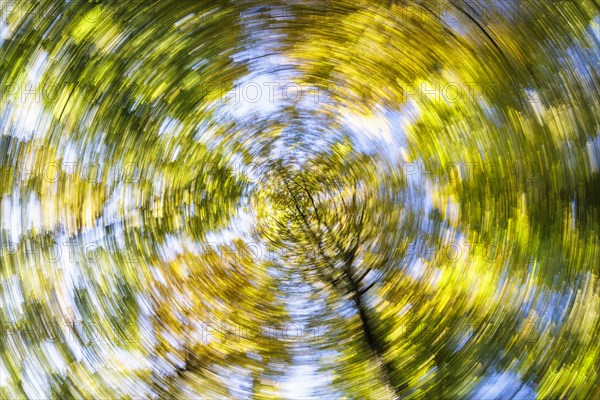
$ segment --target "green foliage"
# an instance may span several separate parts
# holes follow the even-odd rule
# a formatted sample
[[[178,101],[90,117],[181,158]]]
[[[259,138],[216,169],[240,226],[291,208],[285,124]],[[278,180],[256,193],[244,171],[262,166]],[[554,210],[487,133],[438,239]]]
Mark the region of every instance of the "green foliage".
[[[539,398],[594,398],[599,396],[600,323],[599,102],[598,4],[592,0],[551,2],[417,1],[197,1],[117,2],[25,0],[3,8],[0,83],[4,89],[0,106],[0,261],[0,398],[285,398],[282,384],[300,361],[310,355],[311,377],[328,377],[312,397],[371,399],[394,398],[475,398],[494,374],[512,373]],[[287,101],[265,118],[255,108],[242,118],[226,92],[255,73],[281,74],[301,87],[318,87],[326,102]],[[304,332],[289,340],[289,322],[321,332],[315,339]],[[390,126],[387,116],[394,112],[405,115],[404,126]],[[406,164],[427,166],[416,177],[406,173]],[[356,132],[346,122],[357,119],[366,132]],[[378,122],[389,127],[389,135],[372,127]],[[287,10],[294,16],[273,18],[277,10]],[[275,56],[265,68],[260,59]]]

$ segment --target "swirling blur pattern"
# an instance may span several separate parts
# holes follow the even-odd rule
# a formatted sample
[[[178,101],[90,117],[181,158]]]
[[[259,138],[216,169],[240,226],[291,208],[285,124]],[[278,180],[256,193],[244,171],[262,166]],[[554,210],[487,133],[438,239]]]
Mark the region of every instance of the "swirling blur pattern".
[[[600,8],[597,0],[394,0],[103,0],[1,0],[0,35],[0,325],[0,398],[5,399],[343,399],[600,399]]]

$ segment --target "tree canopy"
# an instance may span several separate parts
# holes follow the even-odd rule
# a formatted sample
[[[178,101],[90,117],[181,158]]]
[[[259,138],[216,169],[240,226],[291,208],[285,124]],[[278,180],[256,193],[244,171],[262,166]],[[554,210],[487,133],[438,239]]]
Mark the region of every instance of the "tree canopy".
[[[337,0],[147,1],[21,0],[1,3],[0,44],[2,99],[0,106],[0,398],[329,398],[380,399],[597,398],[600,394],[600,8],[596,0],[524,1],[357,1]]]

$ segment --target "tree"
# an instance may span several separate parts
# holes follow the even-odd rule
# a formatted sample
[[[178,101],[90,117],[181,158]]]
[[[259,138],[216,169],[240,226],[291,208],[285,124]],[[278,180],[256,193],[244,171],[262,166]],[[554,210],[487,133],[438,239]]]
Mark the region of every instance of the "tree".
[[[389,398],[457,398],[481,396],[495,376],[512,376],[538,397],[598,398],[599,323],[598,216],[599,146],[598,4],[595,0],[550,2],[466,1],[217,1],[105,2],[27,0],[3,5],[0,45],[2,95],[0,151],[0,257],[0,393],[3,398],[33,397],[284,398],[281,386],[302,354],[332,382],[312,397]],[[228,92],[241,81],[284,77],[303,88],[318,87],[320,101],[286,100],[271,116],[255,112],[236,118]],[[305,329],[292,340],[285,334],[291,322]],[[390,115],[402,115],[402,127],[393,126]],[[239,163],[254,167],[251,173],[237,169]],[[349,122],[356,121],[368,132],[354,130]],[[305,331],[318,328],[317,341]]]

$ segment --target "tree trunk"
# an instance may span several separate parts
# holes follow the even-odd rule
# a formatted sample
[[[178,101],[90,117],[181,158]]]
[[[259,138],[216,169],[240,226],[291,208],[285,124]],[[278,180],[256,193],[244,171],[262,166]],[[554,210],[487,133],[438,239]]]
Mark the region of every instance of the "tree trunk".
[[[378,360],[381,368],[382,376],[387,386],[391,388],[395,395],[396,400],[402,398],[402,392],[408,388],[408,383],[403,383],[398,385],[394,385],[391,380],[393,368],[390,363],[384,359],[385,349],[382,341],[377,339],[374,329],[368,315],[366,306],[364,305],[359,285],[353,278],[351,266],[353,258],[352,256],[349,262],[346,263],[344,271],[351,288],[353,301],[358,313],[361,323],[361,327],[364,334],[365,341]]]

